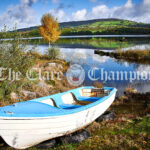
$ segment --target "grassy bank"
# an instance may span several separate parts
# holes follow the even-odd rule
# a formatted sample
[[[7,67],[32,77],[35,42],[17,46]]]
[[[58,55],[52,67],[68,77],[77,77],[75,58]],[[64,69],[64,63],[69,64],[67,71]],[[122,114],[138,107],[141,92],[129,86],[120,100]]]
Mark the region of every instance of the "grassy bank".
[[[148,134],[150,130],[150,117],[148,114],[150,113],[149,104],[148,105],[150,98],[149,99],[150,93],[143,94],[137,93],[135,89],[134,89],[130,87],[126,89],[124,96],[118,97],[109,109],[109,110],[113,111],[115,115],[115,119],[114,120],[99,122],[93,122],[89,127],[88,125],[87,129],[90,133],[91,136],[86,140],[78,144],[57,145],[54,149],[55,150],[85,150],[83,149],[94,150],[115,149],[124,150],[129,149],[140,150],[145,149],[145,150],[150,148],[150,135]],[[36,148],[30,148],[30,150],[36,150]]]
[[[1,83],[0,103],[0,107],[3,106],[9,105],[13,103],[24,101],[32,99],[46,96],[57,93],[66,91],[72,88],[68,83],[63,73],[68,69],[69,65],[65,60],[55,59],[47,59],[50,58],[46,55],[42,56],[39,54],[37,54],[33,53],[35,54],[30,54],[37,58],[34,65],[32,66],[31,71],[30,78],[32,78],[35,80],[30,80],[24,76],[21,80],[17,81],[7,81],[6,83],[2,82]],[[60,81],[61,78],[61,83]]]
[[[150,123],[150,116],[135,120],[134,121],[130,119],[124,119],[119,118],[114,121],[105,122],[101,123],[94,123],[88,128],[91,128],[91,137],[79,145],[72,145],[74,144],[66,145],[59,146],[53,149],[57,150],[61,149],[74,150],[82,150],[84,149],[93,150],[116,149],[121,149],[119,150],[128,149],[135,149],[133,150],[148,149],[150,146],[150,141],[149,143],[150,138],[149,134],[148,136],[147,134],[150,129],[148,124]]]
[[[90,133],[91,134],[90,138],[79,144],[76,144],[62,145],[55,148],[56,150],[60,150],[64,149],[69,150],[80,150],[87,149],[92,150],[117,149],[121,150],[132,149],[136,150],[149,149],[150,147],[150,135],[148,134],[150,130],[150,117],[148,114],[150,113],[149,100],[150,93],[143,94],[137,93],[135,89],[134,89],[130,87],[126,89],[124,96],[118,97],[113,104],[109,109],[114,112],[115,115],[115,119],[110,121],[97,122],[93,122],[87,129]]]
[[[107,56],[118,59],[118,60],[122,60],[120,59],[130,62],[144,64],[150,64],[150,50],[148,49],[146,50],[131,50],[123,51],[119,50],[116,52],[108,52],[100,51],[96,50],[95,53],[96,54],[98,54],[102,56]]]
[[[14,32],[13,35],[13,39],[9,41],[1,41],[0,50],[0,60],[1,58],[0,65],[1,70],[0,91],[0,106],[3,106],[18,102],[32,99],[49,95],[67,90],[71,88],[67,82],[63,73],[64,73],[69,66],[69,62],[68,64],[65,60],[58,59],[59,54],[60,56],[60,51],[58,48],[52,47],[45,50],[45,54],[43,55],[42,55],[36,51],[35,47],[28,47],[28,41],[26,41],[20,40],[20,35],[18,32]],[[8,32],[4,32],[4,36],[7,36]],[[61,82],[59,81],[62,80]]]

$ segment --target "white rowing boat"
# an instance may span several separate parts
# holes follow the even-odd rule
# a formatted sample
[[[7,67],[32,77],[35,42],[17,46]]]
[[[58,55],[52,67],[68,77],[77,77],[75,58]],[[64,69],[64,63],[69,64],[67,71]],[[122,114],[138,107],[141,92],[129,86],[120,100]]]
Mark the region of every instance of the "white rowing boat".
[[[97,89],[93,87],[81,87],[66,92],[48,96],[28,101],[16,103],[5,107],[0,107],[0,135],[8,145],[17,149],[24,149],[35,145],[44,141],[71,133],[83,128],[91,123],[101,115],[105,112],[115,99],[116,91],[118,91],[114,88],[105,87],[104,89]]]

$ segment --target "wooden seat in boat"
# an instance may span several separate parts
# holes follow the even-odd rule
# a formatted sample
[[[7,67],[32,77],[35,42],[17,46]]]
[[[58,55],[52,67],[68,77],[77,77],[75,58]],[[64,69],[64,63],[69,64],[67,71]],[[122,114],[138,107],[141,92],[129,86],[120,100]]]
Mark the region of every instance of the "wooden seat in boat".
[[[39,102],[44,103],[52,106],[57,107],[57,106],[53,98],[49,98],[41,101]]]
[[[81,96],[86,97],[103,97],[109,95],[110,91],[108,90],[103,89],[105,88],[95,88],[93,89],[82,89],[81,92]]]
[[[92,103],[96,101],[101,97],[103,97],[107,94],[105,90],[104,89],[100,89],[96,88],[94,89],[82,89],[81,93],[79,94],[82,95],[78,97],[77,98],[73,92],[70,92],[60,96],[60,98],[58,99],[49,98],[41,101],[40,102],[53,106],[58,108],[67,109],[71,109],[78,108],[85,105]]]

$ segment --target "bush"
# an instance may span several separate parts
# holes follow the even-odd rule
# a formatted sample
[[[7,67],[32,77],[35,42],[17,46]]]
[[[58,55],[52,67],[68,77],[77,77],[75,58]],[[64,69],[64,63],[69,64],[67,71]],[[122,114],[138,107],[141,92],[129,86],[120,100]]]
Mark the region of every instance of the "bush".
[[[47,80],[46,83],[51,84],[49,85],[55,86],[55,81],[53,80]]]
[[[28,55],[26,51],[27,47],[27,43],[25,41],[21,40],[20,41],[21,35],[16,31],[15,30],[12,34],[12,39],[8,40],[9,41],[2,40],[0,46],[0,68],[4,68],[6,70],[2,70],[0,75],[1,75],[0,79],[5,78],[5,80],[0,80],[0,89],[2,89],[2,91],[0,93],[0,99],[4,99],[8,98],[10,93],[13,91],[13,92],[17,92],[19,88],[25,80],[26,78],[26,74],[27,70],[31,69],[35,63],[35,58],[31,55],[29,53],[33,52],[33,48],[30,49],[28,48]],[[17,72],[19,75],[19,80],[14,79],[14,76],[13,71],[16,75]],[[4,31],[3,32],[3,37],[7,36],[8,32]]]
[[[49,48],[48,47],[47,52],[48,59],[56,59],[60,54],[60,49],[55,47],[51,47],[53,48]]]

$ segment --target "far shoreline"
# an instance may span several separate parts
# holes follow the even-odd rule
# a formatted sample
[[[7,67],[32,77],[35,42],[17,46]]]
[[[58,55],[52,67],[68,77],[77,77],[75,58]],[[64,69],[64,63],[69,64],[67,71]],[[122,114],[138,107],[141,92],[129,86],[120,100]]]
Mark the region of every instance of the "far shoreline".
[[[71,38],[114,38],[112,37],[116,38],[114,37],[118,38],[120,37],[121,38],[138,38],[145,37],[143,38],[150,37],[150,35],[71,35],[73,36],[69,35],[71,36],[61,36],[59,37],[63,39],[68,38],[68,39]],[[26,37],[22,38],[19,38],[23,40],[27,40],[30,39],[28,40],[37,39],[42,39],[42,37]],[[4,40],[8,41],[6,40],[12,40],[12,38],[8,38],[4,39],[0,39],[0,41]]]

